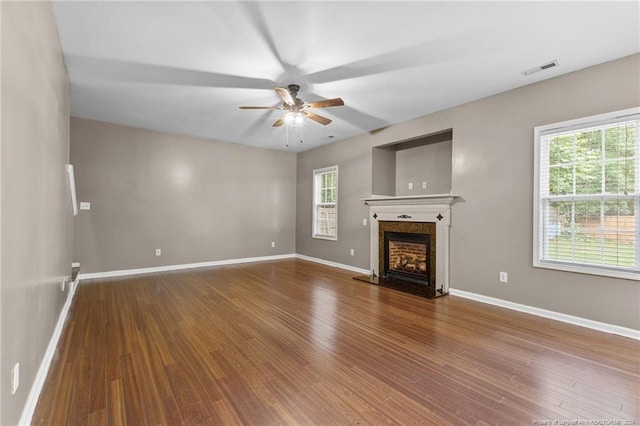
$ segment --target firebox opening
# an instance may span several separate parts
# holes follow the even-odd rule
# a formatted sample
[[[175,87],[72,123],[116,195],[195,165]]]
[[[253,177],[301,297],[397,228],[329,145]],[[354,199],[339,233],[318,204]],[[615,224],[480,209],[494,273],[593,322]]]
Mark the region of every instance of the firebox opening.
[[[384,276],[388,278],[393,278],[415,282],[420,284],[429,285],[430,270],[430,234],[420,234],[396,232],[384,232]]]

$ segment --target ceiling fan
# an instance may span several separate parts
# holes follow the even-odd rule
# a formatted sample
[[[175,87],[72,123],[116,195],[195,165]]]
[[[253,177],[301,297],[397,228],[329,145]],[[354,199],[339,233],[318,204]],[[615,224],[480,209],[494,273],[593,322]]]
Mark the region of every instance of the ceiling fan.
[[[273,127],[278,127],[284,124],[301,124],[305,116],[310,119],[315,121],[321,124],[326,125],[332,122],[330,119],[310,112],[309,109],[322,108],[344,105],[344,101],[340,98],[336,98],[307,103],[297,97],[300,86],[296,84],[290,84],[287,89],[280,87],[274,87],[274,89],[283,101],[282,106],[275,106],[271,107],[263,106],[240,106],[239,109],[256,109],[279,110],[288,111],[285,115],[274,122]]]

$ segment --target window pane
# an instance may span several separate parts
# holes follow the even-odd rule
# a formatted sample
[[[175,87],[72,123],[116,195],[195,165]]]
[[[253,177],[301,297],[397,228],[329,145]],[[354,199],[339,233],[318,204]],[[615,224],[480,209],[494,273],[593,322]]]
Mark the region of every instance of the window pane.
[[[575,162],[587,162],[602,159],[602,130],[593,130],[595,131],[581,132],[576,134],[575,157]]]
[[[574,207],[574,220],[578,225],[577,232],[581,232],[579,224],[585,220],[594,218],[600,221],[601,209],[601,201],[576,201]]]
[[[602,164],[598,162],[598,163],[591,162],[589,163],[584,163],[576,165],[575,170],[576,190],[576,194],[598,194],[602,193]]]
[[[549,202],[549,206],[546,210],[543,224],[547,258],[553,260],[570,260],[572,256],[571,243],[571,230],[572,202]]]
[[[549,143],[549,164],[551,165],[573,163],[573,143],[571,135],[564,135],[562,136],[556,136],[552,138]]]
[[[573,193],[573,166],[557,166],[549,169],[549,195],[565,195]]]
[[[605,142],[606,159],[612,159],[634,157],[636,153],[635,147],[636,127],[635,122],[629,122],[625,123],[622,123],[618,126],[606,129],[605,134],[606,144]]]
[[[613,194],[630,194],[634,192],[635,184],[635,169],[633,159],[618,161],[608,162],[605,167],[605,192]]]
[[[317,234],[327,236],[336,236],[336,210],[335,206],[318,206],[317,211]]]
[[[635,246],[637,234],[636,225],[635,207],[632,200],[605,201],[605,209],[603,235],[607,246],[605,263],[612,265],[617,265],[630,267],[635,266]]]
[[[598,264],[602,264],[602,254],[603,246],[601,236],[601,213],[602,203],[598,201],[577,201],[574,207],[575,222],[573,231],[574,249],[574,260],[580,262]]]

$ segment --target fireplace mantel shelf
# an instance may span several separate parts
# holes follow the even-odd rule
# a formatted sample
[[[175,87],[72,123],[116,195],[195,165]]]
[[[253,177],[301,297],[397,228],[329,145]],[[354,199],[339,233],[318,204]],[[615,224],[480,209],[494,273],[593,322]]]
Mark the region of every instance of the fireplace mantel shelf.
[[[460,195],[450,194],[430,194],[428,195],[396,196],[379,196],[373,195],[369,198],[363,198],[362,200],[365,204],[370,206],[385,205],[420,205],[443,204],[451,205],[458,196]]]

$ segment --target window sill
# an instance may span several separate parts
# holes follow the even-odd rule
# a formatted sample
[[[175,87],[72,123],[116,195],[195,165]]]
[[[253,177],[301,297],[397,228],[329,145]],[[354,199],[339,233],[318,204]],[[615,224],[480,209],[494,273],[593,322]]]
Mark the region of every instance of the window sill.
[[[582,273],[586,274],[610,277],[613,278],[619,278],[640,281],[640,272],[631,270],[609,269],[586,265],[583,266],[578,264],[570,264],[559,262],[535,260],[533,264],[534,267],[541,268],[550,269],[568,272]]]
[[[337,237],[321,235],[312,235],[312,238],[317,239],[327,240],[332,241],[337,241]]]

